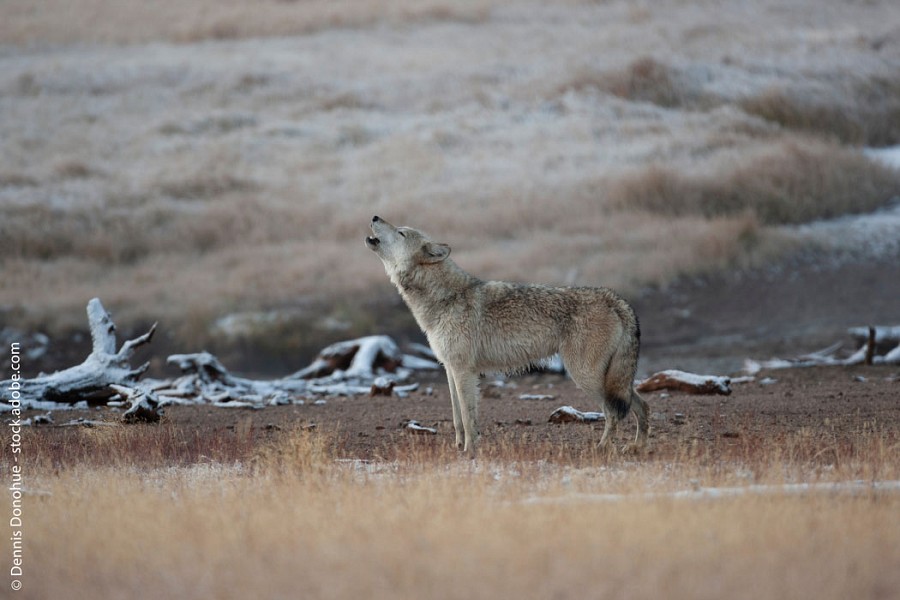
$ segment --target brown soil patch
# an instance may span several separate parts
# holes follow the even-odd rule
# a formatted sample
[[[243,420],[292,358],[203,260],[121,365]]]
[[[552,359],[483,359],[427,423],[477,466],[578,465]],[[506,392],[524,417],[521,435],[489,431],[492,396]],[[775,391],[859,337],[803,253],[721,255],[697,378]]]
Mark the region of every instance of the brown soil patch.
[[[651,451],[647,460],[671,460],[680,456],[738,457],[770,442],[797,440],[784,447],[818,454],[827,463],[852,455],[854,447],[871,434],[894,446],[900,437],[900,368],[855,366],[792,369],[761,373],[753,383],[734,384],[731,396],[694,396],[677,392],[644,394],[651,407]],[[409,451],[452,457],[454,437],[449,396],[443,377],[433,376],[407,397],[326,397],[325,403],[272,407],[259,410],[228,409],[205,406],[169,407],[160,425],[130,425],[122,427],[156,427],[169,429],[173,437],[214,439],[212,457],[208,449],[196,451],[207,458],[243,460],[261,443],[277,439],[285,432],[310,425],[334,435],[337,457],[371,460],[388,460],[406,455]],[[517,457],[565,461],[591,456],[602,431],[603,423],[550,424],[547,417],[559,406],[570,405],[585,411],[599,408],[569,380],[561,376],[531,375],[510,380],[501,388],[484,381],[480,415],[483,455],[489,457],[513,448]],[[79,428],[39,426],[27,431],[27,436],[48,436],[71,448],[71,441],[81,438]],[[88,411],[59,412],[55,416],[56,424],[78,417],[116,421],[120,415],[107,407]],[[437,435],[415,434],[401,427],[409,419],[437,429]],[[634,434],[635,422],[631,417],[620,425],[618,445],[623,446]],[[547,399],[519,399],[522,394],[554,396]],[[776,381],[766,384],[759,383],[768,377]]]

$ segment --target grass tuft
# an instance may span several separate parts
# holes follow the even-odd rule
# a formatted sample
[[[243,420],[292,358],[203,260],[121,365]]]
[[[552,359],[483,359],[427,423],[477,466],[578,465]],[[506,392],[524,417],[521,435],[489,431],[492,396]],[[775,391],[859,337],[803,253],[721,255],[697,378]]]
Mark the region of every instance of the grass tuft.
[[[654,166],[620,180],[609,190],[611,206],[621,209],[646,211],[656,214],[675,216],[697,215],[709,218],[748,213],[766,225],[806,223],[815,220],[868,212],[881,208],[900,195],[900,174],[876,163],[857,151],[822,142],[810,142],[805,144],[784,143],[773,152],[761,155],[726,173],[713,176],[685,175],[671,168]]]
[[[900,77],[877,76],[866,79],[852,78],[848,84],[835,85],[830,82],[817,86],[773,87],[740,101],[739,106],[746,112],[774,122],[786,128],[826,136],[847,144],[881,147],[900,143]]]

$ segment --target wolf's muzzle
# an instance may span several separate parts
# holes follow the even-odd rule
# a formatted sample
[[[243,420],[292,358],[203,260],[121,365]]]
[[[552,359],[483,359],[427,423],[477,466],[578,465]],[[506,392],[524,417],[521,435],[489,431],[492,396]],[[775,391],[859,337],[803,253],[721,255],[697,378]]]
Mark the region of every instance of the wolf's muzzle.
[[[365,238],[365,242],[368,248],[375,250],[380,244],[380,239],[374,236],[370,236]],[[377,216],[373,216],[370,226],[374,229],[375,224],[383,220]]]

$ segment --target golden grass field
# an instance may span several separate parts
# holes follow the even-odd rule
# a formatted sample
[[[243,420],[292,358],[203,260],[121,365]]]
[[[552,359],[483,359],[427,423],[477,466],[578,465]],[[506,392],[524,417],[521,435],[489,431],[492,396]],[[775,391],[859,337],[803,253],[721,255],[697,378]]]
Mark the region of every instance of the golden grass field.
[[[335,431],[290,429],[265,441],[252,441],[248,431],[235,431],[240,442],[223,447],[221,434],[198,435],[189,428],[149,427],[82,429],[60,445],[45,431],[28,432],[25,598],[121,598],[291,598],[607,598],[892,598],[899,586],[900,532],[896,523],[900,494],[866,489],[865,481],[898,479],[897,435],[861,429],[851,452],[835,451],[834,441],[800,434],[773,439],[771,444],[745,448],[727,460],[715,460],[686,446],[662,447],[650,457],[634,459],[597,454],[589,445],[573,457],[561,458],[550,445],[529,448],[513,437],[485,440],[485,453],[475,461],[460,458],[447,443],[435,447],[414,437],[398,444],[390,460],[342,460]],[[679,498],[677,494],[708,487],[746,487],[771,485],[771,491],[716,498]],[[796,494],[778,491],[784,483],[811,482],[818,486],[847,481],[864,482],[853,494],[836,488]]]

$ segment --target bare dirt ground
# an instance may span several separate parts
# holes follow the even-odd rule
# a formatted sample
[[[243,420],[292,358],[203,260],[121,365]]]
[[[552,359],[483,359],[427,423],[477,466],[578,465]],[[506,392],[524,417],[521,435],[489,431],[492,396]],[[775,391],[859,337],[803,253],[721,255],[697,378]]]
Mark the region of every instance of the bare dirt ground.
[[[665,461],[681,456],[740,457],[742,453],[768,443],[803,446],[802,440],[816,440],[812,447],[826,455],[819,457],[827,465],[852,455],[854,449],[867,435],[882,436],[889,445],[900,442],[900,367],[803,367],[759,373],[755,382],[734,384],[731,396],[698,396],[681,393],[655,392],[644,395],[651,405],[651,448],[647,459]],[[443,454],[455,452],[449,397],[443,377],[435,375],[421,380],[420,389],[406,397],[329,397],[324,403],[274,407],[257,410],[226,409],[203,406],[168,407],[162,424],[134,426],[170,428],[175,437],[218,436],[223,448],[250,448],[300,428],[311,426],[335,434],[337,455],[346,459],[389,460],[413,448],[420,452]],[[603,423],[550,424],[547,417],[557,408],[566,404],[586,412],[600,409],[567,378],[553,375],[531,375],[505,380],[501,387],[490,379],[484,380],[480,417],[483,453],[489,456],[502,447],[514,446],[520,455],[567,462],[591,456],[602,431]],[[120,415],[107,407],[86,411],[68,411],[56,414],[56,424],[78,418],[116,421]],[[28,435],[51,436],[64,444],[78,438],[78,427],[37,426]],[[619,426],[618,445],[623,446],[634,433],[634,421],[630,418]],[[437,434],[414,434],[402,426],[410,419],[437,430]],[[520,399],[522,394],[551,396],[545,399]]]
[[[845,350],[856,350],[846,333],[848,328],[868,325],[900,323],[900,261],[895,257],[857,259],[833,253],[826,256],[806,257],[800,255],[765,268],[731,272],[696,278],[683,278],[667,287],[647,290],[633,301],[642,324],[642,352],[639,372],[645,376],[662,369],[677,368],[722,374],[738,372],[746,358],[790,357],[820,349],[837,342],[845,343]]]

